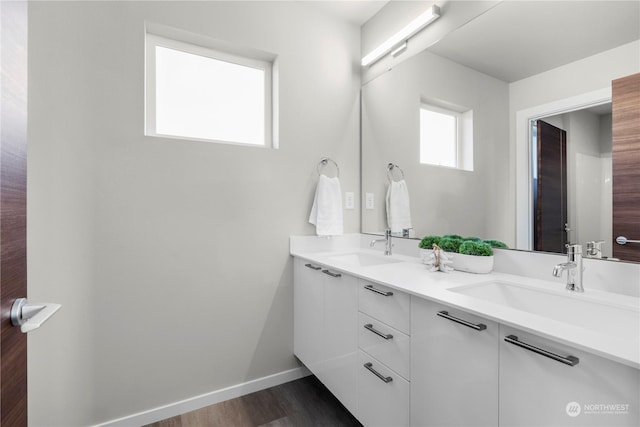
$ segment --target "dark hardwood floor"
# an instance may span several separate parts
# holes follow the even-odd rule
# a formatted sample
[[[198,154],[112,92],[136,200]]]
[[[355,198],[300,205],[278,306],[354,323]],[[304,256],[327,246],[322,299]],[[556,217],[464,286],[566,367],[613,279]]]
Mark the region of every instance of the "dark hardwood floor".
[[[214,426],[237,427],[250,427],[267,426],[271,427],[310,426],[362,426],[323,385],[315,376],[309,376],[304,378],[223,402],[175,417],[151,424],[145,427],[205,427]]]

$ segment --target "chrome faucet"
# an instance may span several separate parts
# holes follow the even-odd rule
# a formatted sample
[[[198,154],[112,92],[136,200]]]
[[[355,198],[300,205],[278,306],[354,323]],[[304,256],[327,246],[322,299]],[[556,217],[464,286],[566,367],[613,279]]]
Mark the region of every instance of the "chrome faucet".
[[[374,247],[377,242],[385,242],[385,248],[384,255],[392,255],[392,246],[391,229],[385,229],[385,238],[383,239],[375,239],[371,241],[370,246],[370,247]]]
[[[605,242],[604,240],[600,240],[598,241],[590,241],[586,243],[586,256],[592,258],[602,258],[602,246]]]
[[[569,290],[579,292],[584,292],[583,283],[582,285],[583,277],[582,246],[578,244],[574,245],[566,245],[567,249],[567,262],[558,264],[553,268],[553,277],[561,277],[563,271],[567,270],[567,282],[566,289]]]

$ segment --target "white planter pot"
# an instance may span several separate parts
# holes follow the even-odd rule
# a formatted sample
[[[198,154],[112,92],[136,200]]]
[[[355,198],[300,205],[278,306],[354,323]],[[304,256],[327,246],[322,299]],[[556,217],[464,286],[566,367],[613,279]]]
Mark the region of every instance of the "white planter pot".
[[[431,254],[433,253],[433,249],[422,249],[422,247],[419,251],[420,258],[422,263],[425,264],[426,264],[429,262]]]
[[[448,253],[452,258],[452,266],[455,270],[473,273],[485,274],[492,271],[494,262],[494,256],[477,256],[454,253]]]

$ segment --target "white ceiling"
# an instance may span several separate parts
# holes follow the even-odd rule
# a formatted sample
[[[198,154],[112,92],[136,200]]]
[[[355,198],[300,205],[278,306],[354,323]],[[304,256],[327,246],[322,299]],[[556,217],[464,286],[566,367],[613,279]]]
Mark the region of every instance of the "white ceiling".
[[[383,7],[387,4],[389,0],[313,0],[308,2],[330,14],[355,24],[361,26],[379,11]]]
[[[511,82],[555,68],[585,57],[640,39],[640,1],[505,1],[450,34],[428,50],[507,82]]]

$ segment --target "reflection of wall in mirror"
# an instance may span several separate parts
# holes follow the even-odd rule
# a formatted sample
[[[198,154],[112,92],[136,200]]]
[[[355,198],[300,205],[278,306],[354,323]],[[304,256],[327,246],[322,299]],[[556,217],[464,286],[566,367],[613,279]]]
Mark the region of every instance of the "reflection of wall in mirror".
[[[414,236],[419,237],[429,234],[443,234],[452,233],[504,240],[509,245],[514,244],[513,221],[505,212],[511,211],[507,205],[508,173],[508,84],[426,51],[408,60],[364,86],[362,92],[362,194],[374,193],[376,203],[373,210],[362,210],[362,232],[379,233],[385,227],[384,196],[388,184],[386,169],[388,163],[399,164],[404,171],[410,193]],[[420,164],[419,147],[419,112],[422,101],[460,111],[473,110],[473,172],[444,167]]]

